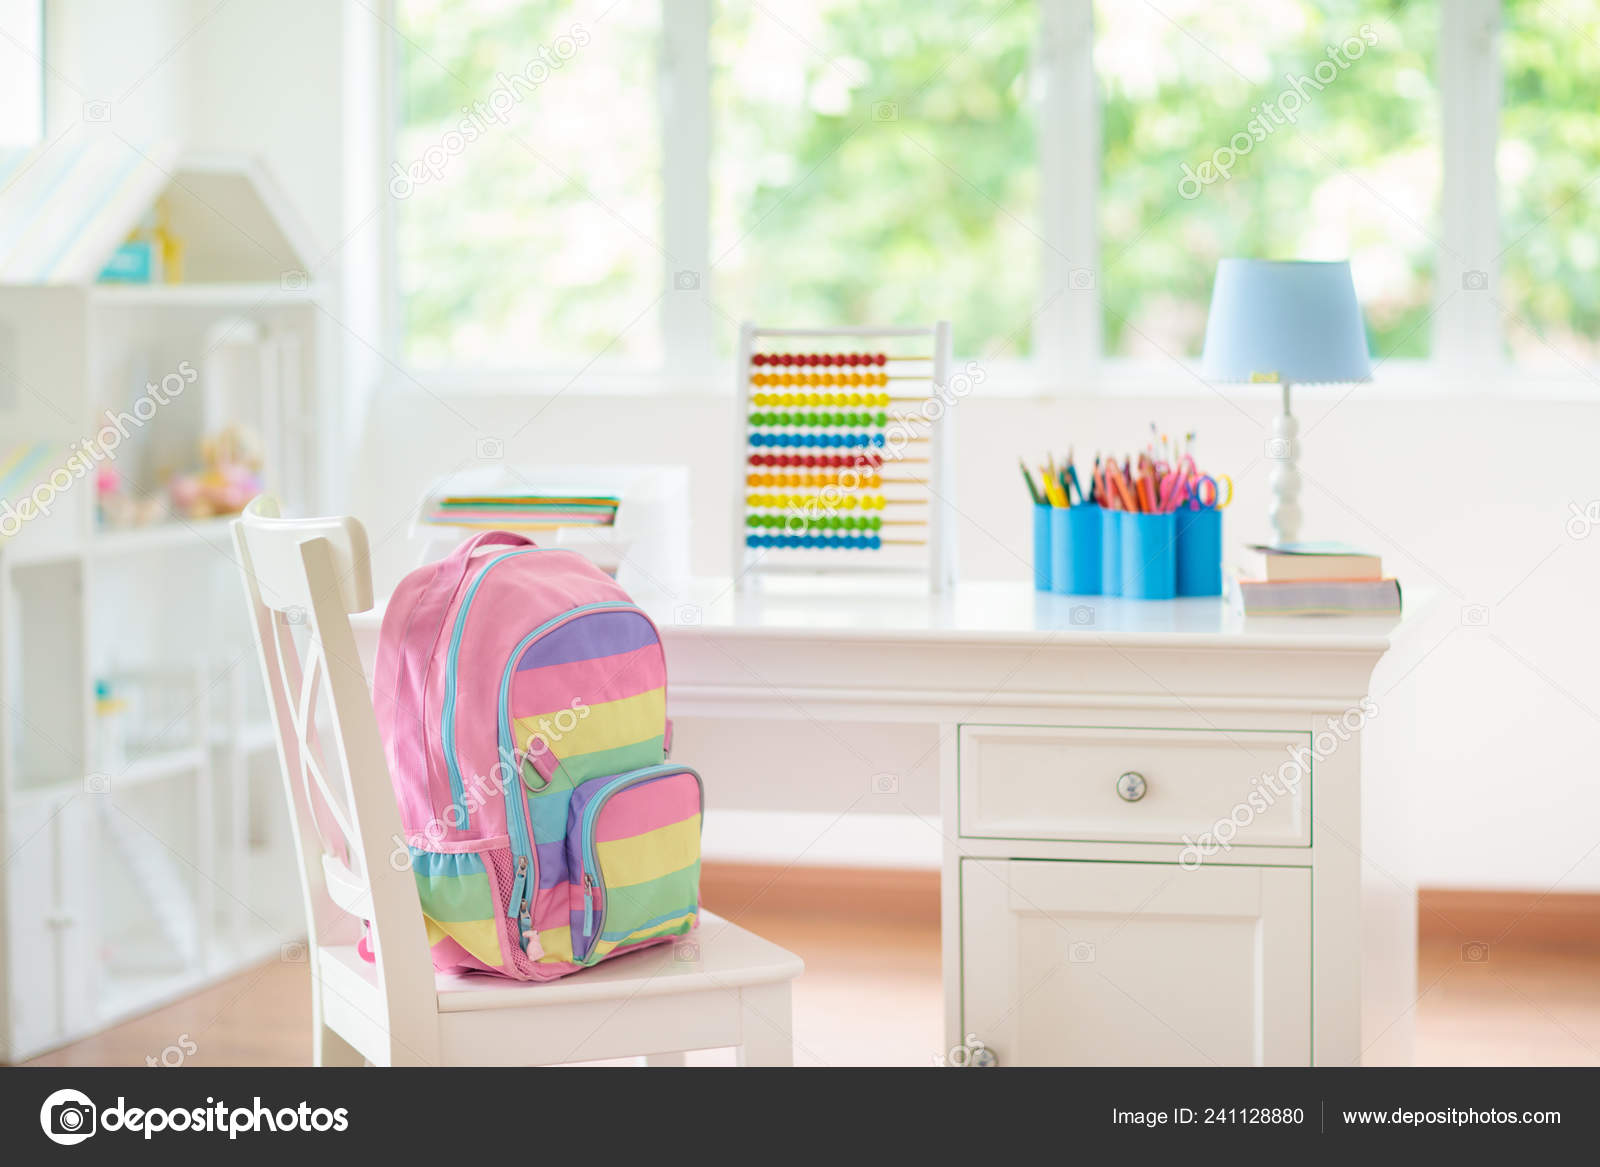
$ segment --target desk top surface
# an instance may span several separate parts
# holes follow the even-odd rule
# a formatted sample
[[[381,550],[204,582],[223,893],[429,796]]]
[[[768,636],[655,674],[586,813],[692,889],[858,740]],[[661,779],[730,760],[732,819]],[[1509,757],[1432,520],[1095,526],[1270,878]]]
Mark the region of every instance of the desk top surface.
[[[637,595],[667,637],[710,635],[790,636],[840,640],[1050,642],[1079,637],[1094,643],[1171,644],[1293,649],[1383,651],[1414,615],[1399,617],[1245,617],[1232,604],[1218,598],[1147,601],[1040,593],[1021,582],[986,581],[960,584],[950,593],[935,595],[904,580],[768,578],[741,589],[726,579],[696,579],[670,593]]]

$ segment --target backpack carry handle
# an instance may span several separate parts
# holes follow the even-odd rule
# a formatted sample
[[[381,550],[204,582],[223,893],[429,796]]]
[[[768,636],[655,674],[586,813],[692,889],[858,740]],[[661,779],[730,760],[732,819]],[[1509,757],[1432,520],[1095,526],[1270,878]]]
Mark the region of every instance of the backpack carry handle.
[[[456,560],[464,561],[479,547],[491,545],[522,546],[534,546],[534,541],[524,535],[502,530],[492,530],[475,534],[461,543],[443,562],[450,562]]]

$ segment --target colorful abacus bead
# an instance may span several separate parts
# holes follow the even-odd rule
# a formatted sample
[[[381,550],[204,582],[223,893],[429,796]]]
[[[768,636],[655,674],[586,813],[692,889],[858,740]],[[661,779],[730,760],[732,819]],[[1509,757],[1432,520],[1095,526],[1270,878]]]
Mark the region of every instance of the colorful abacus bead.
[[[881,468],[883,459],[881,454],[862,451],[847,455],[752,454],[748,460],[751,465],[766,467],[847,468],[858,470]]]
[[[882,511],[889,503],[885,496],[873,494],[841,494],[836,497],[830,496],[757,492],[747,494],[747,506],[754,508],[778,508],[793,507],[814,513],[825,511],[853,510]]]
[[[822,487],[837,486],[845,489],[876,488],[882,485],[881,477],[874,471],[847,469],[809,473],[753,473],[746,475],[747,487]]]
[[[750,384],[760,387],[804,387],[808,388],[851,387],[885,387],[888,383],[888,374],[880,372],[863,373],[805,372],[801,373],[756,373],[751,375]]]
[[[776,548],[781,549],[850,549],[877,550],[882,546],[881,536],[870,534],[830,536],[813,534],[750,534],[745,537],[747,546],[758,549]]]
[[[888,421],[887,411],[870,412],[863,410],[851,410],[839,412],[825,412],[758,409],[750,414],[750,424],[756,426],[802,426],[819,427],[854,426],[885,426]],[[826,406],[833,403],[824,400],[821,404]],[[767,404],[757,400],[758,405]]]

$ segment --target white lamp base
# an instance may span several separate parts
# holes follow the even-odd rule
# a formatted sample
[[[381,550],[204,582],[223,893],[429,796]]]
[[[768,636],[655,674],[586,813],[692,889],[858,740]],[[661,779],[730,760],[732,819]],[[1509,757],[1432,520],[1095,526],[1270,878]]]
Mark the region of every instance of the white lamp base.
[[[1272,436],[1268,444],[1268,456],[1276,463],[1269,477],[1270,500],[1269,518],[1273,531],[1274,545],[1298,542],[1302,516],[1299,504],[1301,481],[1296,465],[1298,450],[1298,424],[1290,410],[1290,386],[1286,383],[1283,387],[1283,412],[1274,422]]]

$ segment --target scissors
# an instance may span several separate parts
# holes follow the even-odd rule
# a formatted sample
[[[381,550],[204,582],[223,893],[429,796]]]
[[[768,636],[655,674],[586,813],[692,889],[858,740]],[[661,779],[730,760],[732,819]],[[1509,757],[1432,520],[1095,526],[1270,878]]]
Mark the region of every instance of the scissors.
[[[1224,474],[1219,476],[1226,487],[1226,495],[1223,494],[1216,477],[1209,475],[1200,475],[1194,479],[1189,502],[1190,509],[1221,510],[1231,504],[1233,493],[1233,485],[1230,477]]]

